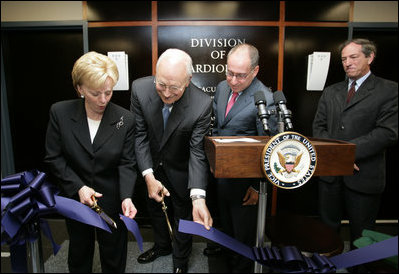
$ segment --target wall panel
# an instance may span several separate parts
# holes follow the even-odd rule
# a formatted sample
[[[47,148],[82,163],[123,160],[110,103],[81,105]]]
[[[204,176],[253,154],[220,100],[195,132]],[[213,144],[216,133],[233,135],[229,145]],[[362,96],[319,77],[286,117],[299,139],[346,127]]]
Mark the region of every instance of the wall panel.
[[[92,22],[93,21],[112,21],[151,20],[151,1],[87,1],[87,20]]]
[[[218,83],[226,78],[225,73],[227,52],[236,45],[245,42],[255,44],[260,52],[260,71],[257,77],[269,86],[275,91],[277,84],[278,58],[278,28],[274,27],[214,26],[160,26],[158,29],[158,44],[159,54],[172,47],[184,50],[190,54],[193,60],[193,82],[199,87],[212,96]]]
[[[77,98],[76,92],[72,85],[71,73],[74,61],[82,55],[83,51],[82,33],[81,29],[31,29],[2,31],[2,48],[3,52],[9,113],[16,172],[32,169],[46,170],[43,163],[45,138],[50,106],[55,102],[68,99]]]
[[[349,19],[350,1],[285,1],[286,3],[285,10],[286,8],[286,21],[318,21],[322,22],[335,21],[347,22]]]
[[[88,34],[89,38],[89,50],[98,52],[107,55],[107,52],[112,51],[124,51],[128,55],[129,73],[129,89],[133,80],[144,76],[151,75],[151,63],[152,56],[151,49],[151,27],[142,26],[144,27],[117,27],[95,28],[89,28]],[[124,91],[114,91],[112,101],[128,109],[130,108],[130,90]]]
[[[338,47],[341,42],[346,40],[347,36],[347,28],[309,27],[287,27],[285,31],[284,72],[283,91],[287,99],[287,107],[292,111],[293,115],[292,119],[295,131],[307,136],[312,136],[312,124],[319,99],[322,93],[321,91],[307,91],[306,87],[308,55],[316,51],[324,51],[331,52],[331,57],[328,76],[326,82],[326,86],[345,79],[345,74],[342,68]],[[279,189],[278,194],[278,209],[314,216],[318,215],[317,208],[318,195],[317,190],[317,177],[314,177],[301,188],[291,190]]]
[[[158,19],[161,20],[249,20],[272,21],[277,21],[279,18],[279,1],[158,1]]]
[[[321,95],[322,91],[307,91],[306,88],[308,55],[316,51],[322,51],[331,52],[331,56],[329,70],[326,82],[326,86],[345,79],[345,74],[342,68],[340,56],[338,49],[339,44],[346,40],[347,36],[347,28],[302,27],[287,27],[285,33],[284,66],[284,73],[283,90],[287,99],[288,106],[293,113],[293,117],[294,129],[302,134],[308,136],[312,136],[312,123],[317,106],[318,101]]]

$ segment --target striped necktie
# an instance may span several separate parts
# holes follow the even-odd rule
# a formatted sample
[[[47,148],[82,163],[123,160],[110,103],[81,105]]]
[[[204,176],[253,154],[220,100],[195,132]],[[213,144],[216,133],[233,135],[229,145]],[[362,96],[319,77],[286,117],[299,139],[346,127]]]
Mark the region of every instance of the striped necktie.
[[[353,96],[354,96],[356,89],[355,91],[356,81],[353,81],[349,90],[348,93],[346,101],[346,103],[349,103]]]

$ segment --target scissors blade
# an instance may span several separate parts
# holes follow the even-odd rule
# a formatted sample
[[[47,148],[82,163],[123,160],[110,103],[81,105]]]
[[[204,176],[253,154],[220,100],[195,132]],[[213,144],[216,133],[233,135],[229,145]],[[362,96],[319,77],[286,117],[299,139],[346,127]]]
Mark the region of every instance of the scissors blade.
[[[99,205],[98,207],[97,201],[93,195],[92,197],[91,197],[94,203],[94,204],[91,208],[107,223],[111,226],[117,229],[117,226],[113,219],[108,216],[102,209]]]
[[[117,229],[117,226],[113,219],[109,217],[106,213],[101,210],[102,211],[98,212],[99,215],[103,220],[116,229]]]
[[[173,240],[173,232],[168,216],[167,212],[167,208],[164,201],[163,196],[161,201],[162,205],[162,209],[164,213],[165,217],[167,223],[170,236],[171,240]]]

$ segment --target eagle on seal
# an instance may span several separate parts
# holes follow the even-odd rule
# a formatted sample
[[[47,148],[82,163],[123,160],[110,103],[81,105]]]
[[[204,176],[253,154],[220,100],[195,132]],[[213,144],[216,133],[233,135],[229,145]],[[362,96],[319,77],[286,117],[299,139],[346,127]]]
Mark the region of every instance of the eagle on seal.
[[[284,168],[280,170],[279,173],[288,172],[286,173],[296,172],[296,173],[300,171],[295,170],[295,168],[300,162],[302,155],[302,153],[298,154],[300,155],[296,155],[289,153],[288,153],[284,155],[278,151],[278,154],[280,165]]]

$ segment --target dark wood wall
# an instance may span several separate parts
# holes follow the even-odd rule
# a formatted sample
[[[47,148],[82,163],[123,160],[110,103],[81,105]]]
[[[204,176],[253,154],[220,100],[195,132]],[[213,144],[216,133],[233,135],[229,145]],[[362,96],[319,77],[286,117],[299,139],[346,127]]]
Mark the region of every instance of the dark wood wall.
[[[273,90],[283,90],[287,100],[287,107],[293,111],[294,130],[306,136],[311,136],[311,126],[321,91],[306,91],[307,56],[315,51],[331,51],[331,60],[326,85],[343,80],[345,76],[340,61],[338,45],[349,37],[354,2],[347,1],[150,1],[83,1],[84,16],[88,23],[88,49],[105,54],[109,51],[126,51],[129,63],[129,82],[143,76],[154,74],[157,58],[166,48],[175,47],[186,51],[192,56],[195,70],[193,82],[212,96],[217,83],[226,77],[222,69],[228,50],[240,40],[256,45],[260,53],[260,66],[259,79]],[[83,29],[19,28],[15,29],[2,29],[2,47],[5,67],[10,121],[16,172],[34,168],[43,169],[44,137],[48,119],[49,106],[57,101],[75,97],[76,93],[72,87],[70,73],[74,62],[83,52]],[[376,41],[379,51],[374,70],[377,75],[397,81],[397,28],[353,28],[353,36],[370,38]],[[283,208],[307,215],[317,215],[317,182],[314,178],[303,187],[293,190],[271,189],[268,197],[273,213]],[[387,193],[385,191],[380,218],[398,219],[397,207],[391,205],[396,199],[397,188],[393,176],[397,157],[395,153],[389,151]],[[148,217],[144,204],[145,187],[142,181],[138,184],[134,198],[139,210],[139,217]],[[130,91],[114,91],[113,101],[128,109],[130,104]]]

